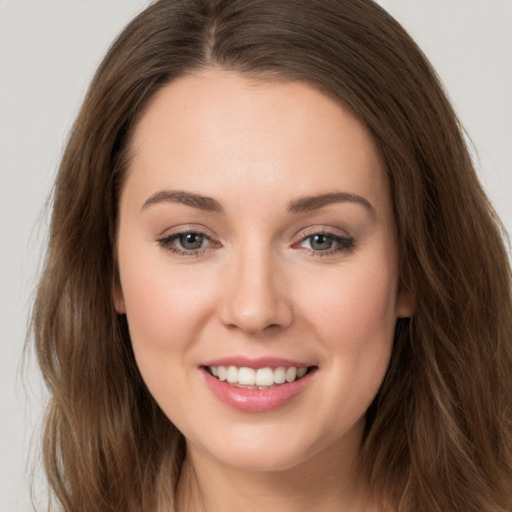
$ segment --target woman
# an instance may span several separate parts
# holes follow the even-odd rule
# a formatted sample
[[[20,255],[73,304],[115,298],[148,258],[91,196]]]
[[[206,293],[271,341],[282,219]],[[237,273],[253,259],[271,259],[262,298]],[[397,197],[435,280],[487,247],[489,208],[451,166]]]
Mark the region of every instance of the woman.
[[[158,1],[140,14],[120,35],[99,68],[73,130],[57,178],[48,256],[35,304],[34,331],[41,368],[52,394],[46,423],[44,458],[50,483],[64,510],[250,510],[267,506],[280,510],[410,511],[415,510],[512,511],[512,436],[511,427],[512,311],[510,271],[499,224],[477,180],[455,116],[429,64],[401,27],[371,1]]]

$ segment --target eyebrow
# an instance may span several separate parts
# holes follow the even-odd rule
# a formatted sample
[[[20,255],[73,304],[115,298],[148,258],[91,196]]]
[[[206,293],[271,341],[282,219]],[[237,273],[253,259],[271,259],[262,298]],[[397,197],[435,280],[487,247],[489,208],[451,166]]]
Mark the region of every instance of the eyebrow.
[[[376,211],[370,202],[365,198],[356,194],[345,192],[331,192],[322,194],[301,197],[290,202],[287,207],[287,211],[291,213],[305,213],[321,209],[323,207],[333,203],[353,203],[361,205],[366,209],[375,217]],[[162,190],[157,192],[149,197],[142,206],[141,211],[152,205],[169,202],[182,204],[196,208],[204,211],[220,213],[225,213],[222,205],[216,200],[210,197],[199,194],[183,191]]]
[[[212,212],[223,213],[223,209],[220,203],[216,200],[210,197],[184,191],[176,191],[162,190],[150,196],[143,205],[141,211],[152,205],[156,204],[169,202],[174,203],[178,203],[193,207],[202,210]]]
[[[374,216],[376,215],[376,211],[372,204],[365,198],[356,194],[345,192],[332,192],[311,196],[305,196],[291,201],[288,205],[288,211],[292,213],[302,213],[314,211],[333,203],[346,203],[344,202],[355,203],[361,205],[366,209]]]

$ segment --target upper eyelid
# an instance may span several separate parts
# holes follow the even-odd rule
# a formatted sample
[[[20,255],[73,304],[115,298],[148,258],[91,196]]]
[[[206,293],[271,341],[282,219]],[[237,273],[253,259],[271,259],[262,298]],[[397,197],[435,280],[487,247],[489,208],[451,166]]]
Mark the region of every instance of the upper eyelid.
[[[189,225],[180,225],[172,227],[167,227],[158,234],[156,238],[160,239],[175,236],[182,234],[189,233],[195,233],[203,235],[211,239],[216,238],[209,229],[204,226],[200,225],[191,224]]]
[[[318,234],[322,234],[330,236],[341,239],[350,238],[350,239],[354,237],[344,229],[325,226],[310,226],[312,227],[301,229],[292,237],[297,240],[302,240],[314,235]]]

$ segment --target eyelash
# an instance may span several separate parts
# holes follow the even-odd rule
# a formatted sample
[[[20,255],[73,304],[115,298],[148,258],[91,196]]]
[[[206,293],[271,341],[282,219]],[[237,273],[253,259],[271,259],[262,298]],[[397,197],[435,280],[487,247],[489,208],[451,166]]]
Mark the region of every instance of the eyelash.
[[[326,257],[349,252],[354,248],[354,239],[348,236],[343,237],[326,231],[315,231],[303,237],[299,242],[294,244],[292,247],[297,248],[302,246],[302,244],[309,240],[310,244],[314,237],[321,236],[331,240],[337,246],[334,248],[330,248],[326,250],[315,250],[311,248],[302,247],[309,255],[316,257]]]
[[[179,256],[192,258],[201,256],[208,250],[210,246],[215,244],[207,235],[199,231],[184,231],[160,238],[157,241],[160,246]],[[185,235],[196,235],[201,237],[208,242],[208,246],[199,248],[198,250],[189,250],[177,247],[174,243]]]
[[[300,241],[292,245],[293,248],[301,248],[314,257],[324,257],[331,256],[342,253],[347,253],[353,249],[354,245],[354,240],[350,237],[343,237],[324,231],[316,231],[302,237]],[[201,257],[213,245],[222,246],[217,242],[213,242],[211,238],[205,234],[199,231],[183,231],[157,239],[158,244],[162,247],[179,256],[186,257]],[[194,235],[202,237],[204,241],[208,242],[207,247],[201,247],[196,250],[189,250],[177,247],[175,244],[180,238],[187,235]],[[335,249],[329,248],[325,251],[302,247],[302,244],[309,240],[311,242],[316,236],[322,236],[333,241],[332,242],[338,246]]]

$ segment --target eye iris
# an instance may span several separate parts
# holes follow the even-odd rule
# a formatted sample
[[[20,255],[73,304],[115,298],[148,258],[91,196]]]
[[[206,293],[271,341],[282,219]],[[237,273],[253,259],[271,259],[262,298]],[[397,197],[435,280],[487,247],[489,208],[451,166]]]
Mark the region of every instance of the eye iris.
[[[180,244],[184,249],[188,250],[192,250],[201,248],[203,244],[204,239],[203,235],[196,233],[187,233],[179,236],[179,240]]]
[[[310,237],[310,244],[312,249],[317,250],[321,250],[319,251],[331,249],[333,244],[333,239],[326,235],[318,234]]]

